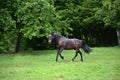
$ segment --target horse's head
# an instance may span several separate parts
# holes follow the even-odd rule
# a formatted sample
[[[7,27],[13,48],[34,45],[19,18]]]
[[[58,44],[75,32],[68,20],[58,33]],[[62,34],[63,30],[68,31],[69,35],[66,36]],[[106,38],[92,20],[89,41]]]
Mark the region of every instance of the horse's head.
[[[58,41],[62,36],[57,34],[58,33],[52,32],[49,36],[48,41],[49,45],[52,41],[53,40],[55,40],[57,43]]]
[[[53,32],[49,35],[48,40],[49,45],[52,41],[53,40],[55,39],[55,34],[57,34]]]

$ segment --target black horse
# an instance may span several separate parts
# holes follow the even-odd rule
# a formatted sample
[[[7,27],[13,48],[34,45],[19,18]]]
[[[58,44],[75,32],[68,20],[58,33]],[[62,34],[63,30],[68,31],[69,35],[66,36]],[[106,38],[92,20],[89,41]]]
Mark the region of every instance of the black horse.
[[[82,48],[87,54],[89,54],[91,50],[89,46],[82,40],[77,39],[75,38],[69,39],[61,35],[56,34],[58,33],[52,32],[49,36],[48,43],[50,44],[52,41],[53,39],[57,44],[57,49],[58,47],[56,58],[55,62],[56,61],[57,63],[58,59],[58,54],[63,60],[64,58],[61,54],[61,52],[65,49],[71,50],[72,49],[76,50],[76,51],[75,55],[72,59],[73,62],[76,57],[77,57],[78,53],[79,53],[81,57],[81,61],[83,61],[82,54],[80,50],[78,49]]]

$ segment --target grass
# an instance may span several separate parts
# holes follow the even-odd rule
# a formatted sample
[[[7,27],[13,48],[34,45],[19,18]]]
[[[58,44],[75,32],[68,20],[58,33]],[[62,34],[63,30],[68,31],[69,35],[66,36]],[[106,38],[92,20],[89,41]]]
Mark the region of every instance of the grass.
[[[15,54],[0,54],[0,80],[120,80],[120,47],[99,47],[101,48],[96,47],[98,48],[93,48],[93,52],[90,52],[92,53],[88,55],[83,53],[83,57],[84,61],[82,62],[80,62],[80,56],[77,57],[74,62],[70,62],[71,59],[74,55],[74,50],[64,50],[62,54],[64,55],[65,59],[66,60],[61,60],[60,57],[57,63],[54,62],[56,55],[56,50],[50,50],[36,51],[26,52],[22,52]]]

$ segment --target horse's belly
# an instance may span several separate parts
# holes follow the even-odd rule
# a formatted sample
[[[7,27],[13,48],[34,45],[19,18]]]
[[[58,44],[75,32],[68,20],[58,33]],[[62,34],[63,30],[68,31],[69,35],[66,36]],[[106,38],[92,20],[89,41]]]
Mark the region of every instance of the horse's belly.
[[[70,50],[74,48],[69,47],[71,48],[67,47],[66,47],[63,49]]]
[[[76,47],[72,44],[67,44],[64,48],[68,50],[75,49]]]

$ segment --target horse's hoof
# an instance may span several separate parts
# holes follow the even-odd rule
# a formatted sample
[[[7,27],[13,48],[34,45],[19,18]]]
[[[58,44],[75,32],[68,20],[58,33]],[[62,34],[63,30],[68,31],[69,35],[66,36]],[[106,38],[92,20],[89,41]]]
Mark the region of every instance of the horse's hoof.
[[[53,61],[57,63],[59,61]]]
[[[80,61],[83,62],[83,60]]]
[[[69,62],[73,62],[75,61],[71,61]]]
[[[61,58],[64,60],[64,57]]]

